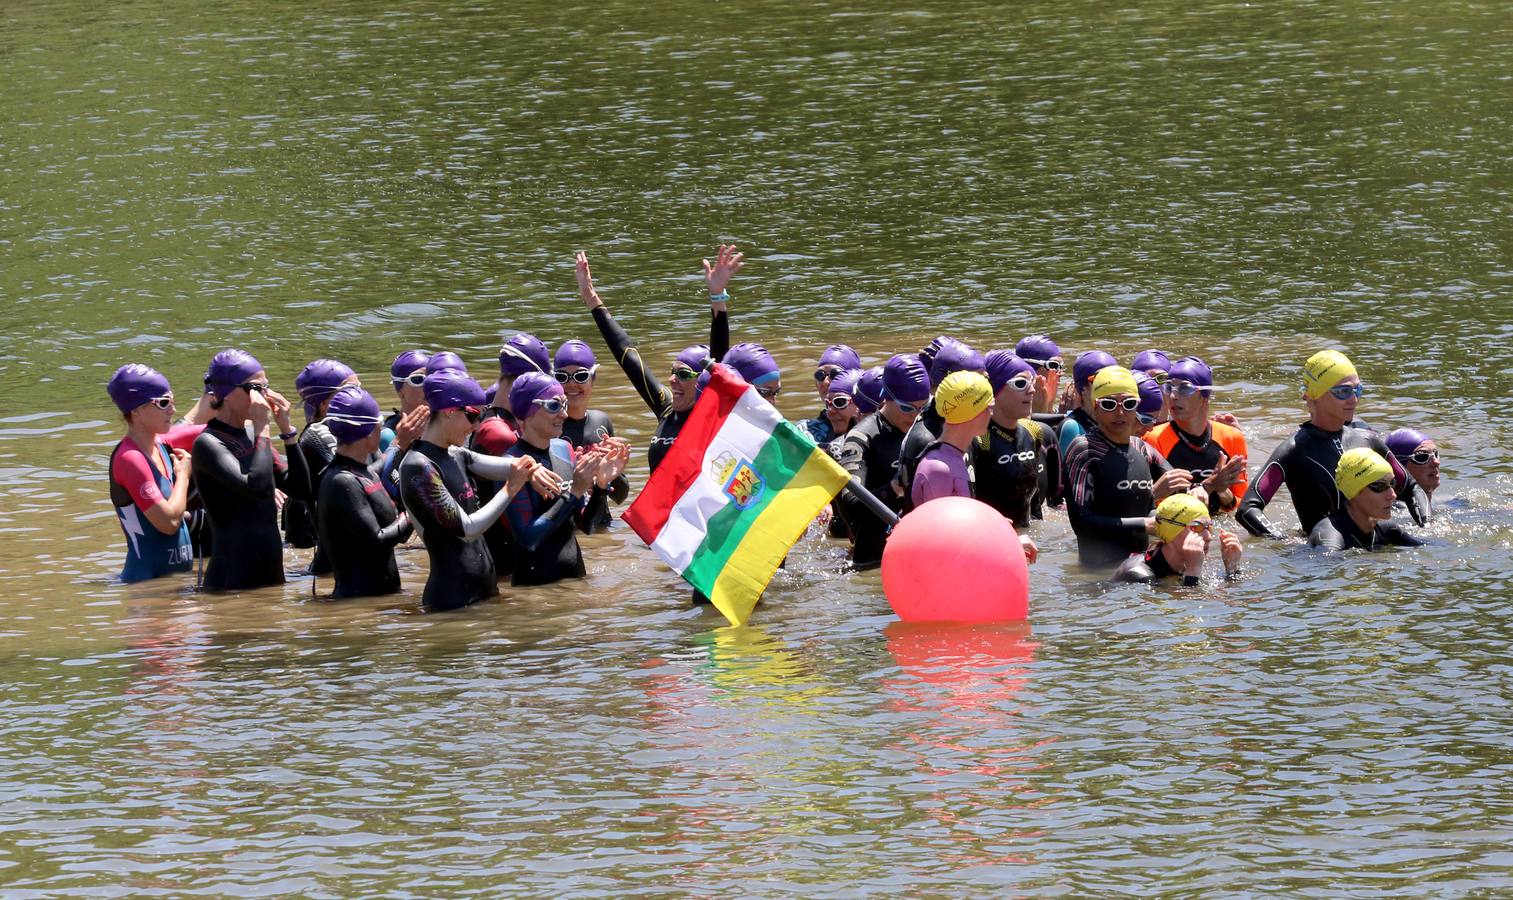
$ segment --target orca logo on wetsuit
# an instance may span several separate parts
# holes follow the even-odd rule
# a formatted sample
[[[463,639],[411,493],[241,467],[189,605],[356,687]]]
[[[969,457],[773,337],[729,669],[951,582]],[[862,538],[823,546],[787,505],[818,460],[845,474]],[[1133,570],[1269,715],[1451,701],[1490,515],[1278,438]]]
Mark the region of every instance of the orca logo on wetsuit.
[[[1036,454],[1035,450],[1028,450],[1020,452],[1005,454],[998,459],[998,464],[1005,465],[1014,461],[1026,462],[1035,458]]]
[[[1150,480],[1127,479],[1119,482],[1116,487],[1120,490],[1127,490],[1136,489],[1151,490],[1154,483]]]
[[[1194,481],[1205,479],[1214,475],[1217,470],[1212,468],[1210,469],[1190,469]]]

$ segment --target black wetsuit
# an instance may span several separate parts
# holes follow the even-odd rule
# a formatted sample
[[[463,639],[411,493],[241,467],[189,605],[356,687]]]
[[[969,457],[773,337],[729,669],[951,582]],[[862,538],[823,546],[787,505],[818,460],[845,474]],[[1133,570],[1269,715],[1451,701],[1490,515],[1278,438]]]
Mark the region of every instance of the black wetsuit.
[[[1111,579],[1116,582],[1139,583],[1154,583],[1166,577],[1177,576],[1182,574],[1172,568],[1163,551],[1163,545],[1159,544],[1150,548],[1142,554],[1132,554],[1118,567]],[[1199,577],[1182,575],[1182,582],[1184,586],[1196,586],[1199,582]]]
[[[1264,509],[1284,483],[1288,488],[1303,531],[1309,534],[1319,521],[1345,505],[1335,485],[1335,470],[1342,453],[1362,446],[1374,450],[1388,462],[1393,471],[1395,488],[1416,523],[1424,523],[1408,474],[1387,449],[1383,438],[1377,432],[1347,425],[1341,431],[1329,432],[1305,421],[1297,431],[1274,450],[1245,493],[1235,517],[1252,535],[1284,536],[1264,515]]]
[[[514,544],[506,516],[501,516],[485,531],[484,538],[494,562],[496,580],[504,580],[510,577],[514,558]],[[470,450],[502,456],[509,449],[500,442],[498,446],[478,447],[480,432],[490,427],[483,424],[492,419],[499,420],[518,436],[519,424],[510,410],[492,405],[485,408],[473,435],[469,436],[467,445]],[[480,504],[486,504],[503,488],[503,482],[473,475],[472,480]]]
[[[483,456],[465,448],[446,449],[419,438],[411,446],[400,465],[401,490],[406,511],[422,537],[430,558],[430,571],[421,601],[429,610],[457,609],[498,594],[493,560],[482,536],[487,527],[501,515],[508,496],[502,492],[486,506],[481,505],[469,474],[473,473],[500,480],[508,478],[508,468],[498,458]]]
[[[514,558],[512,583],[517,586],[549,584],[566,578],[581,577],[587,574],[576,535],[577,529],[588,531],[596,517],[606,504],[606,491],[595,486],[586,497],[565,490],[554,499],[547,499],[537,492],[534,485],[526,485],[510,502],[507,513],[514,538]],[[507,452],[509,457],[528,456],[570,483],[573,475],[573,464],[560,455],[531,445],[522,438]]]
[[[1060,448],[1059,443],[1059,429],[1066,416],[1060,413],[1033,413],[1030,418],[1048,431],[1048,442],[1045,461],[1039,480],[1039,490],[1032,504],[1032,518],[1043,519],[1044,506],[1059,507],[1063,504],[1063,486]]]
[[[1072,442],[1064,466],[1068,479],[1065,489],[1069,519],[1078,541],[1079,560],[1085,565],[1101,566],[1120,562],[1132,553],[1145,553],[1148,543],[1145,521],[1154,507],[1153,482],[1173,467],[1152,447],[1136,437],[1124,445],[1113,444],[1097,426]]]
[[[1369,533],[1361,531],[1345,508],[1333,512],[1318,522],[1309,534],[1308,545],[1330,551],[1352,549],[1374,550],[1388,545],[1405,546],[1423,546],[1424,541],[1407,533],[1402,527],[1393,521],[1377,522]]]
[[[309,500],[288,499],[282,511],[285,537],[291,546],[299,548],[315,548],[309,568],[310,574],[321,576],[330,574],[332,570],[330,561],[318,542],[318,527],[317,510],[319,489],[324,471],[336,455],[337,441],[326,427],[317,421],[307,425],[300,435],[298,446],[303,456],[312,487],[312,494]]]
[[[1059,470],[1055,436],[1047,426],[1033,420],[1021,419],[1012,430],[990,421],[987,434],[988,445],[974,444],[973,468],[976,479],[975,496],[1010,519],[1020,532],[1028,527],[1033,508],[1043,501],[1041,485],[1048,467]]]
[[[605,437],[614,436],[614,428],[609,416],[600,410],[588,409],[583,419],[567,418],[563,424],[562,437],[577,451],[598,443]],[[630,488],[628,480],[623,473],[613,480],[606,491],[608,499],[618,506],[628,498]],[[598,511],[591,525],[594,532],[607,530],[612,522],[608,502],[598,506]]]
[[[603,305],[592,310],[595,322],[612,355],[624,371],[633,387],[659,421],[647,453],[649,471],[654,472],[670,448],[688,417],[689,411],[675,411],[672,407],[672,394],[646,368],[641,356],[628,335]],[[711,356],[717,361],[722,359],[729,348],[729,326],[727,313],[712,313],[709,344]]]
[[[895,426],[879,410],[861,419],[841,440],[837,459],[842,466],[890,509],[901,513],[904,499],[895,493],[893,485],[897,477],[900,450],[906,433]],[[879,567],[889,527],[875,513],[843,490],[835,499],[838,510],[845,519],[853,539],[852,564],[856,569],[863,570]]]
[[[395,505],[379,480],[363,462],[338,454],[324,470],[318,493],[317,511],[319,542],[335,574],[334,598],[391,594],[401,590],[393,548],[407,538],[412,530],[407,520],[400,520]]]
[[[295,445],[287,445],[287,466],[277,466],[270,442],[264,438],[250,440],[244,430],[213,419],[193,444],[192,471],[212,528],[212,554],[205,571],[203,588],[208,591],[239,590],[284,583],[283,543],[273,491],[282,489],[290,499],[309,499],[311,489],[304,458]]]
[[[940,440],[944,429],[944,420],[931,403],[919,413],[909,431],[904,437],[900,447],[897,472],[900,486],[903,490],[903,508],[906,512],[913,509],[911,490],[914,473],[925,453],[931,445]]]

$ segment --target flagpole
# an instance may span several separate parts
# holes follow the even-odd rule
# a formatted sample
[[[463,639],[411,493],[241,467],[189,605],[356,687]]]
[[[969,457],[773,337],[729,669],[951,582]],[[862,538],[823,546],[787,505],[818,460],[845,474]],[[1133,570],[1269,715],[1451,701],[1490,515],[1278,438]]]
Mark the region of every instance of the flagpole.
[[[843,489],[866,507],[890,527],[895,526],[899,523],[900,517],[877,497],[865,488],[857,477],[852,476]]]

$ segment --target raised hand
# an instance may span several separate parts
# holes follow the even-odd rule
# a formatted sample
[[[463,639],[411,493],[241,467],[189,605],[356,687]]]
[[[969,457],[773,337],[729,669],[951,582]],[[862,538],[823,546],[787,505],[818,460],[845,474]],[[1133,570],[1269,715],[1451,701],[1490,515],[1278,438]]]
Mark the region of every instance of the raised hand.
[[[422,405],[401,416],[400,420],[396,423],[395,434],[395,443],[401,451],[407,450],[414,440],[422,434],[431,414],[428,406]]]
[[[248,417],[253,426],[255,435],[265,435],[273,412],[269,400],[262,392],[252,391],[249,396]]]
[[[281,433],[287,433],[294,430],[290,422],[290,403],[284,396],[270,388],[260,393],[265,397],[270,408],[275,422],[279,427]]]
[[[711,265],[708,259],[701,260],[709,293],[713,296],[724,294],[732,276],[743,267],[744,254],[737,252],[735,245],[723,245],[719,247],[715,264]]]
[[[1220,542],[1221,557],[1228,575],[1235,575],[1238,571],[1243,553],[1243,546],[1237,536],[1232,532],[1220,530],[1218,534]]]
[[[1247,460],[1244,455],[1225,457],[1216,468],[1213,475],[1203,484],[1211,492],[1217,492],[1225,490],[1233,486],[1241,475],[1245,473]]]
[[[189,451],[175,447],[172,451],[172,462],[175,478],[175,484],[182,482],[188,477],[191,471],[192,460]]]
[[[581,450],[574,464],[571,486],[572,492],[576,494],[585,494],[594,486],[602,461],[604,453],[597,444]]]
[[[575,256],[575,276],[578,286],[579,296],[587,308],[591,310],[602,305],[602,301],[594,288],[592,276],[586,254],[582,251],[576,251]]]

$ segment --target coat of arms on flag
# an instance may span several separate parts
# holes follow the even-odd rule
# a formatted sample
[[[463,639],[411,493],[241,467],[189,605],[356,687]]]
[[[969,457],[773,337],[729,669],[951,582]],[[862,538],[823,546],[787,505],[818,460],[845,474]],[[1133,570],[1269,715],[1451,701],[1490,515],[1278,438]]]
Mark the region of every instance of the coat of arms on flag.
[[[715,459],[711,465],[710,470],[717,482],[721,483],[723,492],[734,501],[737,508],[743,510],[750,508],[760,499],[764,488],[764,480],[753,468],[749,460],[724,453]]]

